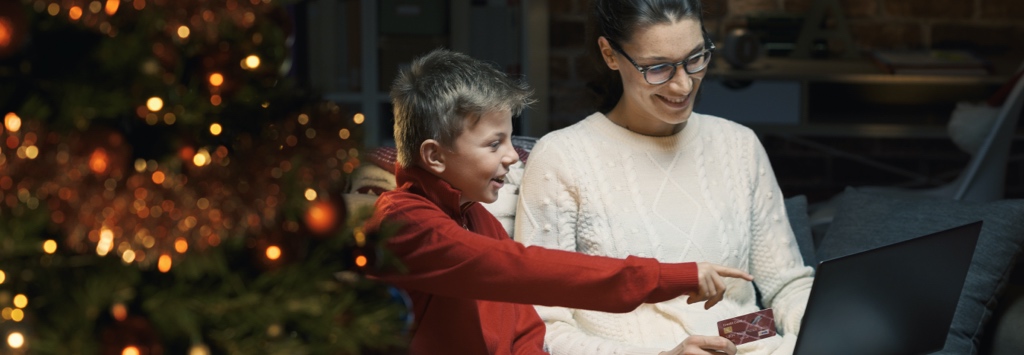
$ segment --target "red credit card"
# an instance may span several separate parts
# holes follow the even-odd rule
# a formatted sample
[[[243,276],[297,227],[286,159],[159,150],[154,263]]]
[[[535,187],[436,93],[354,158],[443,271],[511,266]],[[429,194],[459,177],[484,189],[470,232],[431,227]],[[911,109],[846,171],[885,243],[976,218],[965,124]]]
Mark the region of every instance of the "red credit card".
[[[718,328],[720,336],[727,338],[737,345],[770,337],[775,336],[776,330],[772,308],[759,311],[724,320],[718,322]]]

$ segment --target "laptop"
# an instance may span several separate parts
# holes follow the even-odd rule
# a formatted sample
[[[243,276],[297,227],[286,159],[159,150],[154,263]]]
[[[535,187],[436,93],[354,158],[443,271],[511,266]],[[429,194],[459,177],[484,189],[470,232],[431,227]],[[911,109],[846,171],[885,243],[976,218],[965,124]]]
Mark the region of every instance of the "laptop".
[[[795,348],[795,355],[890,354],[920,354],[934,352],[943,348],[961,293],[983,223],[979,221],[954,228],[869,250],[820,262],[818,267]]]

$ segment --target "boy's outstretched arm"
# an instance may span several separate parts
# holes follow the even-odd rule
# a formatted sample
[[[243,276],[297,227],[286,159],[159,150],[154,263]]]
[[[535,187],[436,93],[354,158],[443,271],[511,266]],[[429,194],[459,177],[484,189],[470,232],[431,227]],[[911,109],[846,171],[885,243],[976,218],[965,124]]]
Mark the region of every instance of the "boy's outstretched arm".
[[[426,200],[403,200],[400,208],[393,204],[377,212],[366,226],[371,231],[385,219],[405,223],[400,232],[388,239],[387,246],[407,268],[407,273],[375,273],[377,277],[401,287],[446,296],[539,305],[559,306],[611,312],[628,312],[643,303],[654,303],[689,294],[702,300],[720,296],[725,289],[717,285],[715,292],[707,293],[710,284],[701,285],[698,265],[694,263],[662,264],[654,259],[634,257],[619,259],[534,247],[526,247],[509,239],[498,239],[469,232]],[[724,276],[738,275],[749,280],[749,274],[736,270],[725,272]]]

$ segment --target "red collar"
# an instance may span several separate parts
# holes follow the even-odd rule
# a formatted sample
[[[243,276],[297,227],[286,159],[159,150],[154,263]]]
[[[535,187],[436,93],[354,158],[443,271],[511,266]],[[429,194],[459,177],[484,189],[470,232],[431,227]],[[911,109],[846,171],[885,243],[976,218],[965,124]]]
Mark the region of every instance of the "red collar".
[[[396,182],[398,186],[409,191],[425,197],[438,206],[447,214],[454,219],[460,219],[464,211],[473,205],[475,202],[468,203],[464,206],[460,206],[460,202],[462,193],[453,187],[446,181],[426,170],[417,166],[412,166],[404,168],[396,164]]]

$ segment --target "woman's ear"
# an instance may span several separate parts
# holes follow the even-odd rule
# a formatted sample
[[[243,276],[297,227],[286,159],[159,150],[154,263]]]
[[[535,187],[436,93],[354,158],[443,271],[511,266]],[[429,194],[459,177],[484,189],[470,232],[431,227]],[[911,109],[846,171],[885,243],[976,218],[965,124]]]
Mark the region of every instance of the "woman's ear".
[[[439,142],[433,139],[426,139],[421,145],[419,150],[420,154],[420,161],[424,168],[436,174],[442,173],[445,169],[445,160],[444,151]]]
[[[619,65],[613,49],[611,47],[610,42],[603,36],[598,37],[598,43],[599,48],[602,58],[608,67],[612,70],[619,70]]]

